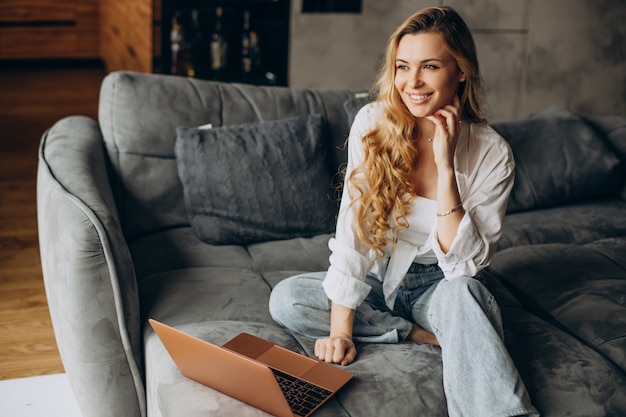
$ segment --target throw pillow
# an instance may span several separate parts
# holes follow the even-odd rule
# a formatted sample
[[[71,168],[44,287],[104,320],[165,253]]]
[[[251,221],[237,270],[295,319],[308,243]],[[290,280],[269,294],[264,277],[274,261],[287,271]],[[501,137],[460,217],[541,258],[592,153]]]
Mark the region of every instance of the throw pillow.
[[[621,184],[619,185],[617,194],[621,199],[626,201],[626,164],[623,162],[626,161],[626,116],[593,116],[584,118],[585,121],[595,128],[598,133],[604,136],[622,162],[622,167]]]
[[[357,93],[351,98],[345,101],[343,105],[345,111],[347,116],[348,126],[351,127],[358,112],[361,108],[373,100],[368,93]]]
[[[564,109],[553,106],[527,119],[494,124],[492,127],[506,139],[511,146],[516,162],[516,176],[507,211],[510,213],[565,204],[605,195],[615,191],[620,175],[620,161],[601,136],[578,116]]]
[[[337,204],[330,199],[331,175],[327,166],[324,131],[325,125],[321,115],[308,115],[287,119],[218,127],[210,129],[178,127],[175,151],[179,175],[182,182],[186,207],[194,233],[202,240],[211,244],[235,244],[244,245],[263,241],[304,237],[330,232],[334,229]]]

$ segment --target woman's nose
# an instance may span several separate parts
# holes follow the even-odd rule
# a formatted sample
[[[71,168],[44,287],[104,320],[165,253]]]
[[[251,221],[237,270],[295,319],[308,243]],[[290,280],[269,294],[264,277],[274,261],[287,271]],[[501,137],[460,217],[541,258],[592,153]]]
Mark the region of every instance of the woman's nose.
[[[419,71],[413,71],[411,75],[410,83],[411,82],[413,88],[415,88],[419,87],[423,85],[423,79],[422,81],[421,75]]]

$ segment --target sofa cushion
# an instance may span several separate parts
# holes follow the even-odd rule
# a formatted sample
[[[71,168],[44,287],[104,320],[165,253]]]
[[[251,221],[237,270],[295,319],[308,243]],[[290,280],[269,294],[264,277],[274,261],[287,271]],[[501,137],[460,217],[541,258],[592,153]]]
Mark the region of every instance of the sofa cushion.
[[[501,279],[530,311],[562,328],[584,343],[592,347],[626,372],[626,306],[624,302],[626,298],[626,239],[609,239],[583,246],[569,244],[535,245],[509,249],[496,254],[489,269]]]
[[[150,279],[150,276],[167,271],[199,267],[233,267],[254,270],[255,262],[245,247],[237,245],[209,245],[198,239],[189,225],[160,231],[141,238],[136,239],[129,243],[129,248],[133,259],[133,263],[137,279],[140,283],[145,279]]]
[[[626,378],[623,372],[596,350],[558,326],[528,311],[502,283],[493,269],[483,270],[483,282],[495,297],[501,311],[507,348],[526,386],[533,404],[543,416],[561,416],[600,417],[626,415]]]
[[[626,116],[597,116],[595,117],[586,117],[585,121],[597,129],[598,132],[605,137],[615,152],[620,158],[622,161],[622,178],[621,187],[618,194],[622,200],[626,200]]]
[[[183,185],[185,203],[193,230],[201,240],[211,244],[247,244],[264,241],[306,237],[333,230],[337,208],[328,192],[332,177],[326,162],[327,145],[324,138],[324,121],[322,115],[307,115],[285,119],[226,126],[211,129],[177,128],[176,154],[179,175]]]
[[[564,206],[548,208],[540,210],[508,214],[504,219],[503,226],[503,234],[498,243],[498,250],[519,246],[553,243],[567,243],[584,244],[608,237],[626,236],[626,202],[616,198],[602,199],[571,204]]]
[[[352,126],[355,118],[360,109],[367,104],[372,101],[371,96],[365,92],[357,93],[352,97],[344,102],[343,106],[346,113],[348,125]]]
[[[310,272],[323,271],[328,270],[329,264],[330,250],[328,246],[328,241],[334,234],[323,234],[307,238],[297,238],[289,240],[279,241],[264,242],[251,245],[246,248],[247,252],[254,262],[255,270],[261,273],[269,271],[277,271],[289,269],[293,269]]]
[[[626,396],[626,380],[621,372],[600,354],[563,331],[525,310],[497,279],[488,276],[485,283],[494,294],[502,310],[507,345],[535,404],[545,416],[601,417],[608,415],[623,415]],[[269,288],[260,275],[234,268],[197,268],[167,272],[152,278],[150,288],[144,288],[156,302],[150,316],[204,340],[220,345],[241,332],[247,332],[265,338],[294,351],[312,356],[314,340],[293,334],[272,321],[267,310]],[[369,417],[390,415],[399,417],[421,415],[436,417],[447,417],[442,379],[441,349],[436,346],[404,342],[396,344],[358,344],[359,359],[345,368],[354,374],[353,380],[317,412],[320,416]],[[157,337],[147,325],[144,332],[145,343],[147,399],[153,414],[165,416],[218,416],[222,415],[259,416],[264,414],[253,408],[183,377]],[[177,280],[167,275],[178,275]]]
[[[516,179],[510,198],[508,208],[509,213],[560,205],[613,193],[621,182],[621,172],[620,161],[601,136],[578,116],[566,110],[556,107],[550,107],[544,111],[527,119],[494,124],[493,128],[505,138],[511,145],[516,162]]]
[[[178,176],[174,148],[177,126],[195,126],[210,123],[215,127],[293,117],[306,114],[322,114],[328,126],[328,162],[333,173],[346,161],[347,153],[343,148],[348,132],[343,103],[355,93],[351,90],[323,89],[302,89],[274,86],[258,86],[208,81],[194,78],[132,72],[114,72],[106,76],[100,89],[99,122],[110,163],[110,174],[114,195],[125,236],[130,240],[161,230],[188,224],[187,214],[183,201],[183,190]],[[329,194],[334,191],[329,185]]]

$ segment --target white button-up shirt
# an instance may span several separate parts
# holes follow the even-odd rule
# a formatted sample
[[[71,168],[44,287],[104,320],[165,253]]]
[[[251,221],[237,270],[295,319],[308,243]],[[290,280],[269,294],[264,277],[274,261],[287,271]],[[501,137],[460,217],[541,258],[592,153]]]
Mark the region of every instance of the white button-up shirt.
[[[347,189],[352,170],[364,160],[363,136],[373,129],[382,113],[382,103],[371,103],[360,110],[352,126],[348,141],[348,162],[345,182],[335,235],[329,242],[331,252],[329,269],[323,284],[327,296],[335,303],[355,309],[365,300],[371,288],[364,280],[368,272],[382,281],[386,304],[392,309],[400,283],[413,262],[438,264],[447,280],[462,276],[474,276],[489,264],[501,234],[501,228],[509,195],[514,181],[514,159],[508,143],[489,126],[462,122],[454,159],[455,172],[460,195],[465,212],[456,236],[448,252],[444,253],[438,244],[436,224],[436,203],[431,200],[417,198],[412,201],[407,219],[409,228],[398,233],[395,247],[389,245],[385,249],[385,256],[381,259],[358,238],[355,227],[358,202],[353,205]]]

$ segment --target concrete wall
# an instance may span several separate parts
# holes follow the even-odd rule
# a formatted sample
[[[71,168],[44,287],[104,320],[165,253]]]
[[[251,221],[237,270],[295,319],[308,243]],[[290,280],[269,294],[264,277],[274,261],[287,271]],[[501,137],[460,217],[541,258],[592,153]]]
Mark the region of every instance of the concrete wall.
[[[362,0],[362,14],[301,14],[301,0],[292,0],[289,83],[291,87],[369,88],[375,77],[389,34],[408,16],[421,8],[433,5],[450,5],[460,13],[469,25],[475,37],[490,110],[489,119],[495,121],[521,118],[555,104],[589,115],[626,114],[626,0],[404,0]]]

